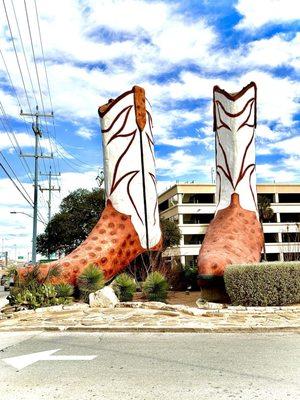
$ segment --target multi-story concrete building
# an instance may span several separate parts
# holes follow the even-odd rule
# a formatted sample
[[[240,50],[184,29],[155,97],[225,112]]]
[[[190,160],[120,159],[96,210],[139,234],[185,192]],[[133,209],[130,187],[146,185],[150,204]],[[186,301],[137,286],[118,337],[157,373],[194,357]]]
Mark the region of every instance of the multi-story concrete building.
[[[177,223],[181,231],[182,235],[180,246],[165,250],[164,257],[176,256],[180,258],[182,264],[192,264],[196,263],[200,247],[203,240],[206,229],[214,214],[216,208],[215,199],[215,184],[207,184],[185,183],[174,185],[162,193],[159,197],[159,205],[160,215]],[[272,218],[269,222],[263,223],[263,227],[265,236],[267,259],[271,261],[278,260],[285,260],[300,259],[300,184],[257,184],[257,193],[263,195],[269,199],[274,213]]]

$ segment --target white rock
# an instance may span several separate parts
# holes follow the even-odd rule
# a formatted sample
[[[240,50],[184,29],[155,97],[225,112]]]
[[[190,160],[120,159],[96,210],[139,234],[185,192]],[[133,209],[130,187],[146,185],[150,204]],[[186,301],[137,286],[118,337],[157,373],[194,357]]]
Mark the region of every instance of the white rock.
[[[0,310],[6,306],[8,303],[9,305],[9,301],[5,298],[1,298],[0,301]]]
[[[104,288],[94,293],[90,293],[89,298],[89,303],[90,307],[111,308],[113,308],[120,302],[111,286],[105,286]]]

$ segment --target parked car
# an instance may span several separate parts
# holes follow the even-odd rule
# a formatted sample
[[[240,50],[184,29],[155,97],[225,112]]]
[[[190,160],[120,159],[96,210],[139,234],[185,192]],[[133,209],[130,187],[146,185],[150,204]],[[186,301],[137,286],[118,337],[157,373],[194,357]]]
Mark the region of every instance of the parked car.
[[[5,274],[4,273],[1,277],[0,284],[2,286],[4,286],[4,284],[7,279],[7,275]]]
[[[4,286],[4,290],[6,291],[9,290],[9,276],[7,275],[2,275],[1,280],[1,286]]]

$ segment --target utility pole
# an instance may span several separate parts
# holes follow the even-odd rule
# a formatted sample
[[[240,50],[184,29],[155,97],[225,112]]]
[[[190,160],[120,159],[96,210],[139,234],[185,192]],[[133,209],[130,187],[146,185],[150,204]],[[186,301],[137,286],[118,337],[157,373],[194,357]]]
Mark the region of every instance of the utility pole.
[[[49,114],[43,114],[39,113],[38,106],[36,106],[36,114],[28,113],[24,113],[21,109],[21,116],[35,117],[35,122],[32,123],[32,129],[35,135],[35,150],[34,154],[22,154],[21,157],[33,157],[35,160],[34,189],[34,203],[33,222],[32,245],[32,264],[36,266],[36,249],[37,227],[38,201],[38,162],[39,158],[53,158],[53,153],[49,156],[44,155],[38,153],[39,138],[43,136],[39,126],[39,118],[42,117],[46,118],[53,117],[53,113]]]
[[[49,183],[48,188],[44,188],[40,187],[41,192],[46,191],[48,191],[48,223],[50,222],[51,218],[51,200],[52,200],[51,196],[51,192],[54,191],[59,191],[59,193],[61,189],[60,187],[56,188],[53,186],[52,185],[52,177],[56,177],[60,176],[60,172],[59,174],[56,174],[52,173],[51,166],[50,167],[49,174],[39,174],[42,176],[46,176],[48,177],[48,181]]]

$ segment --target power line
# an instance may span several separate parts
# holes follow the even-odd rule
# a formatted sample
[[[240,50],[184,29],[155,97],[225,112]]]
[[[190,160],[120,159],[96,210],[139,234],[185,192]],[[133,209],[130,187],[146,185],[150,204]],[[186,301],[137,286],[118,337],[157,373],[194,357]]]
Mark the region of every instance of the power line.
[[[0,166],[16,188],[22,196],[31,207],[33,207],[33,203],[30,197],[30,200],[26,197],[22,191],[18,186],[10,175],[7,170],[1,162],[0,161]],[[40,219],[45,223],[45,219],[43,217],[39,212],[38,214]],[[29,196],[26,190],[21,183],[17,177],[17,179],[18,181],[24,189],[28,196]],[[10,165],[9,166],[15,176],[16,175],[12,169]],[[5,158],[2,152],[0,152],[2,156],[5,160]],[[7,163],[7,160],[6,161]]]
[[[90,166],[91,165],[81,160],[73,154],[69,154],[71,153],[66,149],[62,143],[57,140],[57,142],[62,149],[69,155],[80,163],[84,165]],[[77,164],[75,163],[74,163],[75,165]]]
[[[34,0],[36,16],[40,42],[41,50],[43,61],[44,68],[46,79],[49,96],[50,104],[52,112],[53,110],[53,106],[52,101],[50,88],[47,70],[45,60],[43,43],[42,42],[41,30],[40,28],[39,17],[36,0]]]
[[[23,54],[25,61],[25,63],[29,78],[33,95],[37,106],[38,103],[37,100],[35,93],[34,87],[30,71],[26,54],[22,37],[20,29],[18,20],[15,9],[13,0],[11,0],[11,2],[15,19],[16,24],[22,49]]]
[[[27,7],[26,0],[24,0],[24,4],[26,16],[27,25],[30,38],[31,49],[32,51],[35,69],[38,85],[40,97],[43,113],[45,116],[45,110],[42,92],[39,74],[37,66],[36,57],[34,49],[32,34],[31,29],[28,12]],[[47,135],[48,137],[51,150],[51,153],[53,153],[52,145],[50,139],[50,137],[48,129],[48,123],[45,117],[45,123]],[[53,115],[53,110],[52,113]]]
[[[15,178],[19,184],[22,188],[31,204],[31,206],[33,206],[33,202],[25,187],[24,187],[22,183],[19,179],[15,172],[12,168],[6,157],[4,155],[2,151],[0,151],[0,154],[8,166]]]
[[[8,69],[7,64],[4,57],[2,50],[0,48],[0,52],[2,60],[6,70],[7,76],[8,74],[9,81],[14,93],[18,103],[18,105],[20,109],[22,108],[20,102],[19,98],[16,91],[15,87],[12,81],[11,76]]]
[[[29,200],[28,200],[24,194],[17,185],[12,178],[6,169],[0,161],[0,166],[8,177],[19,192],[28,204],[32,207],[32,205]]]
[[[7,10],[5,2],[5,0],[2,0],[5,12],[7,22],[13,47],[17,62],[19,70],[21,77],[22,83],[26,98],[29,109],[31,113],[32,113],[29,99],[25,83],[23,75],[21,68],[19,59],[16,48],[14,38],[12,32],[11,26]]]
[[[22,151],[20,147],[15,134],[11,126],[10,125],[8,118],[3,106],[2,102],[0,100],[0,108],[3,115],[4,119],[0,117],[4,129],[18,157],[22,155]],[[31,172],[31,171],[26,160],[23,161],[21,158],[19,158],[22,165],[29,180],[33,179]],[[10,133],[14,139],[15,143],[15,145],[10,137]],[[18,147],[19,153],[17,151],[16,147]],[[5,127],[4,120],[6,124],[6,126]],[[26,169],[27,167],[27,171],[26,173]]]
[[[6,128],[2,118],[0,117],[2,125],[14,149],[17,154],[18,155],[17,151],[13,142]],[[32,203],[32,207],[33,206],[33,202],[30,196],[26,190],[23,186],[14,172],[12,168],[6,159],[7,164],[9,164],[9,168],[12,170],[13,174],[19,182],[24,189],[27,194],[29,198]],[[24,169],[23,159],[18,157],[23,167]],[[27,176],[31,182],[34,179],[27,174]],[[43,219],[42,215],[38,212],[40,219]],[[0,103],[0,108],[3,108],[3,106],[1,102]],[[4,159],[5,157],[1,151],[1,154]],[[20,150],[20,156],[22,155],[21,148]],[[26,165],[28,165],[25,159]],[[17,141],[18,147],[19,145]],[[3,111],[2,112],[3,114]],[[31,175],[31,172],[30,173]],[[45,203],[45,200],[44,201]]]
[[[24,0],[24,4],[29,35],[35,70],[38,87],[43,113],[39,115],[45,119],[45,125],[51,151],[51,160],[53,155],[52,143],[48,128],[48,123],[46,118],[44,101],[37,61],[35,49],[33,43],[33,39],[29,16],[26,0]],[[11,41],[15,55],[23,87],[31,117],[34,123],[34,117],[36,114],[33,115],[22,69],[16,46],[16,42],[13,34],[11,22],[5,0],[2,0],[4,8]],[[31,74],[20,27],[16,11],[13,0],[11,0],[12,9],[17,29],[25,63],[31,86],[33,96],[38,106],[32,76]],[[24,157],[20,146],[14,132],[10,126],[4,107],[2,112],[4,117],[2,124],[17,155]],[[53,107],[47,70],[46,66],[39,19],[37,5],[35,0],[35,12],[37,20],[37,24],[42,55],[49,98],[52,111],[51,116],[53,116]],[[28,129],[22,110],[21,103],[19,98],[2,51],[1,50],[1,55],[12,90],[16,98],[21,111],[21,118],[24,119],[26,129],[29,134]],[[23,162],[24,162],[29,172],[29,180],[33,179],[30,169],[25,158],[19,158],[26,172]],[[43,152],[41,143],[37,139],[36,147],[40,148],[41,158],[43,158]],[[47,170],[44,158],[43,163],[45,171]],[[55,159],[53,161],[54,171],[56,168]],[[55,126],[53,122],[53,128],[56,136]],[[45,201],[43,194],[40,199]],[[10,135],[12,135],[15,143],[14,144]],[[16,148],[20,149],[18,153]],[[54,142],[56,147],[57,148],[56,142]],[[49,146],[43,146],[46,148]],[[6,122],[7,128],[5,125]]]
[[[2,51],[0,48],[0,52],[1,56],[8,78],[10,84],[15,96],[16,97],[19,108],[22,109],[22,108],[19,97],[18,96],[16,89],[14,85],[8,68]],[[27,123],[24,118],[22,118],[23,122],[24,122],[27,133],[29,134],[29,132],[28,128]]]
[[[50,87],[48,75],[46,65],[45,58],[44,49],[41,31],[38,11],[37,4],[36,0],[34,0],[37,25],[38,29],[39,37],[40,44],[42,56],[44,69],[46,80],[49,98],[52,114],[53,112],[53,105]],[[55,140],[54,144],[56,148],[56,152],[57,150],[56,135],[56,129],[54,116],[53,115],[52,123],[53,127],[53,131]],[[57,161],[58,167],[58,171],[54,171],[56,172],[56,176],[60,176],[59,173],[60,168],[59,165],[59,158]],[[54,169],[55,170],[56,167],[55,163],[55,159],[53,159],[53,163]],[[56,177],[57,181],[58,183],[58,179]]]

